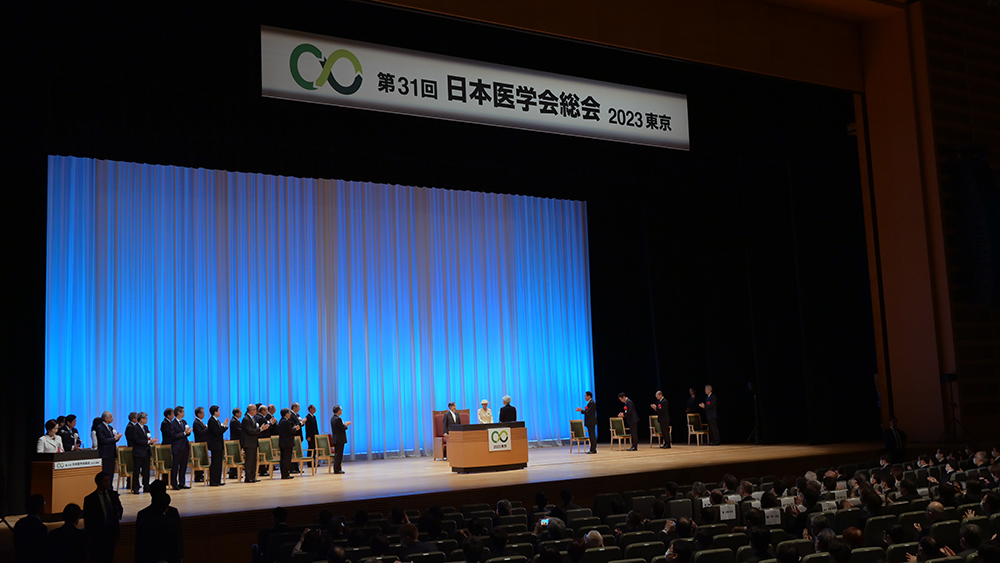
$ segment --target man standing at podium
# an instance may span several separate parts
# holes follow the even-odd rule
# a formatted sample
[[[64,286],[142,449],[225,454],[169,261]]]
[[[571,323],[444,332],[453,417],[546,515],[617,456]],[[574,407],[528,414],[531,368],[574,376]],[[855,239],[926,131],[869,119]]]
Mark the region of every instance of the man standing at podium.
[[[502,399],[504,406],[500,409],[499,416],[499,422],[513,422],[517,420],[516,409],[515,407],[511,406],[511,398],[509,395],[505,395]]]
[[[584,423],[587,429],[591,447],[589,454],[597,454],[596,429],[597,420],[596,415],[597,409],[596,404],[590,391],[585,391],[585,397],[587,404],[585,408],[576,408],[576,412],[581,412],[584,416]]]

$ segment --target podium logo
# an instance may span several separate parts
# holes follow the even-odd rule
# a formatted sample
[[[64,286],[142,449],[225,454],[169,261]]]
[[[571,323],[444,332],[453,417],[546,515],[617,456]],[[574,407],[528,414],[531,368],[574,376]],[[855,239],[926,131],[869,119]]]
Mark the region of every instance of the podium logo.
[[[301,88],[308,90],[314,90],[328,84],[341,95],[351,95],[359,90],[363,81],[363,73],[362,66],[358,58],[350,51],[343,49],[338,49],[324,59],[322,52],[316,46],[304,43],[296,47],[292,52],[290,56],[289,66],[292,77]],[[340,58],[345,58],[352,63],[355,73],[353,82],[346,86],[339,83],[332,73],[333,66]],[[299,71],[299,60],[304,54],[309,54],[315,57],[322,69],[318,77],[312,82],[305,79]]]
[[[489,431],[489,450],[494,451],[511,450],[511,445],[510,443],[511,437],[509,428],[496,428]]]

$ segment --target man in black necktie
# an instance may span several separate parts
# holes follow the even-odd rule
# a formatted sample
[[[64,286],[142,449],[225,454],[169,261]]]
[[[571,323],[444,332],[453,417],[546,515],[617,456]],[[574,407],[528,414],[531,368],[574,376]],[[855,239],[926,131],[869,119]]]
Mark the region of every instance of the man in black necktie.
[[[108,411],[102,412],[102,422],[95,428],[97,439],[98,452],[102,460],[102,471],[107,474],[113,476],[115,472],[116,464],[116,453],[117,449],[116,444],[123,434],[115,431],[111,423],[113,422],[113,415]]]
[[[456,403],[452,402],[448,402],[448,412],[444,414],[443,425],[443,432],[444,436],[448,436],[452,425],[461,425],[461,419],[456,407]]]
[[[299,415],[300,407],[299,403],[293,402],[290,408],[291,412],[290,417],[293,426],[298,426],[298,431],[294,434],[299,435],[300,443],[304,444],[305,442],[303,435],[304,430],[302,421]],[[292,464],[292,469],[290,470],[294,473],[300,473],[299,465],[297,462]]]
[[[222,479],[222,471],[223,459],[225,455],[224,434],[230,420],[219,421],[220,407],[217,405],[212,405],[209,410],[210,416],[207,426],[207,443],[211,457],[209,479],[209,486],[223,486]]]
[[[171,439],[172,465],[171,470],[171,484],[175,490],[191,488],[186,483],[186,475],[190,454],[190,445],[187,437],[192,433],[192,429],[183,418],[184,414],[184,407],[179,405],[173,409],[173,418],[169,424]]]
[[[704,402],[698,405],[704,410],[709,428],[710,445],[720,445],[721,441],[719,432],[718,413],[718,406],[716,397],[714,393],[712,385],[705,385],[705,392],[706,396]]]
[[[619,400],[624,404],[623,411],[617,416],[624,418],[630,432],[632,445],[628,451],[636,451],[638,440],[638,414],[633,402],[623,392],[618,394]]]
[[[651,406],[657,415],[657,420],[661,429],[662,440],[661,449],[671,448],[671,439],[669,429],[670,424],[669,417],[669,407],[666,399],[662,392],[658,390],[656,396],[657,401]]]
[[[207,443],[208,437],[208,427],[204,420],[205,413],[204,408],[199,406],[195,410],[195,419],[192,424],[195,443]],[[204,482],[204,471],[194,471],[194,482]]]
[[[284,407],[281,411],[278,426],[281,478],[284,479],[290,479],[294,478],[290,475],[291,467],[292,450],[294,446],[294,437],[300,431],[300,426],[295,424],[292,420],[292,411]]]
[[[63,449],[67,452],[79,449],[80,443],[79,434],[76,428],[77,419],[76,415],[71,414],[66,416],[64,425],[59,428],[57,435],[61,437],[63,441]]]
[[[889,427],[884,433],[884,442],[886,451],[889,455],[892,463],[902,463],[905,458],[905,446],[907,437],[905,432],[897,428],[898,420],[893,416],[889,421]]]
[[[129,425],[126,429],[126,437],[128,445],[132,448],[134,467],[131,484],[132,494],[139,494],[140,479],[144,491],[148,490],[149,482],[150,454],[151,445],[155,444],[157,440],[152,437],[147,426],[148,415],[144,412],[139,412],[136,416],[136,423]]]
[[[308,442],[308,447],[311,451],[315,446],[315,436],[319,434],[318,425],[318,420],[315,415],[316,407],[311,404],[307,407],[308,413],[305,420],[305,429],[306,439]]]
[[[248,405],[246,414],[242,422],[242,429],[241,436],[244,453],[245,473],[245,483],[258,483],[257,476],[258,450],[258,440],[261,434],[262,430],[266,430],[269,426],[268,424],[260,425],[257,421],[256,415],[258,414],[256,404]]]
[[[342,411],[341,407],[338,405],[333,408],[333,415],[331,419],[331,424],[332,444],[335,450],[334,461],[334,474],[342,474],[346,473],[342,469],[342,460],[347,441],[346,429],[353,423],[349,421],[343,421],[341,417]]]
[[[102,472],[95,475],[96,490],[84,498],[84,506],[85,530],[90,546],[91,560],[95,563],[110,563],[114,560],[115,547],[119,531],[119,523],[124,511],[117,492],[111,489],[111,475]]]
[[[584,423],[587,429],[588,435],[590,439],[590,449],[589,454],[597,454],[597,437],[596,433],[597,417],[597,406],[590,391],[585,391],[585,398],[587,405],[583,408],[577,407],[575,411],[580,412],[584,415]]]

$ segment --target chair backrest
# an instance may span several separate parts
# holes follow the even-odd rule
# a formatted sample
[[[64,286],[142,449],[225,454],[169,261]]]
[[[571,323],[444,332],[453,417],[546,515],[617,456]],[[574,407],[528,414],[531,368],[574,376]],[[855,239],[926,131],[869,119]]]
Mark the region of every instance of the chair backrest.
[[[651,542],[655,541],[655,534],[650,531],[639,531],[635,532],[629,532],[621,535],[616,545],[623,549],[627,549],[630,544],[635,543]]]
[[[303,457],[303,452],[302,447],[301,436],[294,436],[293,455],[299,458]]]
[[[851,553],[850,563],[875,563],[879,561],[884,561],[886,556],[885,551],[880,547],[865,547],[861,548],[853,549]]]
[[[753,555],[754,551],[754,547],[750,545],[744,545],[737,548],[735,558],[736,556],[736,563],[741,563]]]
[[[280,450],[280,438],[278,435],[274,435],[269,437],[271,441],[271,447],[272,451],[275,450]]]
[[[909,542],[905,543],[902,543],[890,545],[886,553],[886,559],[887,563],[905,563],[907,560],[906,554],[916,555],[919,544],[918,542]]]
[[[925,512],[919,511],[917,512],[909,512],[898,515],[898,523],[903,527],[904,540],[907,542],[917,541],[917,531],[914,527],[914,523],[919,523],[923,527],[930,526]]]
[[[436,437],[443,437],[444,433],[444,417],[449,410],[436,410],[432,412],[433,436]],[[455,409],[459,414],[460,422],[464,425],[470,423],[470,409]]]
[[[807,555],[801,558],[801,563],[830,563],[831,561],[830,554],[827,552],[820,552]]]
[[[617,560],[622,558],[622,553],[620,548],[616,546],[606,546],[602,547],[588,548],[584,553],[582,563],[607,563],[611,561]]]
[[[570,420],[572,437],[575,439],[582,439],[586,438],[585,430],[584,425],[584,421],[579,419]]]
[[[654,496],[648,495],[643,495],[639,496],[631,497],[631,506],[632,510],[639,511],[645,518],[652,517],[652,507],[656,499]]]
[[[693,508],[691,499],[675,499],[667,502],[667,514],[672,518],[680,518],[685,517],[689,518],[693,517]]]
[[[666,551],[666,546],[661,541],[630,543],[625,550],[625,559],[640,558],[649,561],[655,556],[664,554]]]
[[[662,432],[658,416],[654,415],[649,415],[649,425],[653,430],[656,435],[662,435]]]
[[[330,436],[326,434],[317,434],[314,439],[315,448],[319,456],[330,456],[331,454]]]
[[[701,419],[699,413],[687,413],[687,421],[689,428],[689,430],[700,431],[702,430],[702,424]]]
[[[782,545],[788,544],[795,547],[801,557],[803,557],[814,552],[814,545],[812,540],[804,539],[797,539],[795,540],[789,540],[781,542],[776,548],[775,553],[777,553],[777,549],[780,549]]]
[[[731,549],[709,549],[707,550],[702,550],[695,553],[692,563],[734,563],[734,555]]]
[[[228,440],[224,442],[225,448],[225,454],[228,456],[232,456],[233,462],[238,464],[243,462],[241,446],[239,440]]]
[[[156,452],[157,460],[164,462],[164,466],[169,468],[172,464],[172,451],[170,445],[164,445],[160,444],[154,446],[154,451]]]
[[[517,556],[496,557],[487,559],[487,563],[523,563],[527,561],[527,557],[523,555],[515,555]],[[417,559],[413,562],[417,563]]]
[[[207,443],[201,442],[196,442],[191,444],[191,450],[192,460],[196,460],[203,466],[207,466],[210,464],[208,447]]]
[[[897,517],[894,515],[887,515],[883,516],[874,516],[867,519],[864,532],[865,546],[878,546],[882,544],[882,540],[886,527],[891,523],[896,521]]]
[[[445,563],[447,558],[444,552],[437,551],[424,553],[414,554],[409,556],[408,560],[414,563]],[[524,557],[516,556],[522,559]]]
[[[926,563],[966,563],[966,559],[958,556],[954,556],[952,557],[948,557],[932,559],[926,561]]]
[[[626,434],[624,423],[624,419],[617,417],[610,418],[611,430],[614,436],[625,436]]]
[[[125,465],[128,472],[132,472],[134,467],[134,459],[131,447],[125,446],[119,446],[117,449],[117,455],[118,463]]]
[[[264,437],[266,438],[258,438],[258,444],[259,454],[263,454],[266,458],[271,456],[272,450],[272,442],[270,438]]]
[[[961,551],[960,544],[960,523],[956,520],[933,523],[931,527],[931,535],[937,541],[939,545],[946,545],[956,552]]]
[[[734,534],[731,533],[727,534],[721,534],[713,536],[712,547],[715,548],[727,548],[735,550],[749,545],[749,536],[745,533],[740,533]]]

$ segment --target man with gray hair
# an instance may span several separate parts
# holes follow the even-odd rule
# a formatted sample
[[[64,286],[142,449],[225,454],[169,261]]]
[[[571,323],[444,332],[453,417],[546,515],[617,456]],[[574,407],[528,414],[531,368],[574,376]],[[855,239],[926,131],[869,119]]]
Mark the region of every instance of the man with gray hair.
[[[585,536],[585,543],[587,549],[598,547],[604,547],[603,541],[603,537],[598,530],[590,530]]]
[[[499,412],[499,422],[512,422],[517,421],[516,408],[511,405],[511,398],[509,395],[505,395],[502,399],[504,405]]]
[[[101,423],[95,427],[97,448],[102,462],[102,471],[109,475],[114,475],[116,462],[116,444],[122,437],[121,433],[116,431],[112,425],[113,419],[113,415],[108,411],[103,411],[101,418]]]

